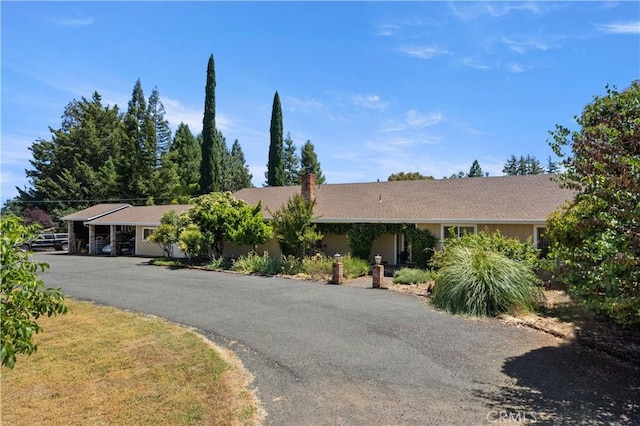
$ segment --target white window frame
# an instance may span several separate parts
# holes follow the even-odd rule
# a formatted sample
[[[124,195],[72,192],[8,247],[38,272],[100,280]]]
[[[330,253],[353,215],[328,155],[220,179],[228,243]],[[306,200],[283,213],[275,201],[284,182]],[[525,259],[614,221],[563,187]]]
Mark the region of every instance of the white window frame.
[[[452,227],[457,228],[458,228],[457,235],[459,237],[461,236],[460,232],[460,228],[473,228],[473,234],[476,235],[477,233],[477,224],[463,224],[454,223],[450,224],[443,224],[441,227],[441,241],[444,241],[446,238],[446,234],[448,229]]]
[[[148,237],[155,231],[159,228],[155,227],[155,228],[148,227],[143,227],[142,230],[142,240],[144,241],[148,241]],[[147,231],[152,231],[148,233],[150,234],[149,235],[145,235],[146,230]]]

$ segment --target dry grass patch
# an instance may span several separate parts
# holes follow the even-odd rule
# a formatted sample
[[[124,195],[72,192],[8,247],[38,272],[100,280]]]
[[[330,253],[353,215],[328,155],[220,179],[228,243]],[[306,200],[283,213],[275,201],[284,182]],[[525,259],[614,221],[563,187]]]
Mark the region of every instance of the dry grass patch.
[[[2,406],[0,423],[16,425],[46,424],[51,425],[90,424],[98,425],[135,424],[189,425],[193,424],[224,425],[260,424],[262,413],[255,395],[246,388],[252,378],[232,352],[217,348],[193,331],[153,317],[146,317],[84,302],[68,300],[69,314],[40,320],[45,331],[37,336],[38,351],[30,357],[20,356],[14,370],[3,369],[1,381]]]

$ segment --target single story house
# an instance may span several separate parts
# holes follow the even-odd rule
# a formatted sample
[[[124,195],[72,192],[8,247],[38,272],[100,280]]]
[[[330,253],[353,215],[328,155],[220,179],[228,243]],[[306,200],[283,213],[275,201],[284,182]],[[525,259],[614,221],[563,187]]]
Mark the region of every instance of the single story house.
[[[485,229],[491,232],[499,230],[503,235],[525,241],[529,238],[540,248],[546,248],[543,236],[548,215],[575,196],[573,191],[559,187],[550,175],[535,175],[360,183],[330,184],[316,185],[315,176],[308,174],[303,176],[302,186],[244,188],[233,195],[253,205],[261,202],[265,219],[272,220],[272,213],[284,206],[292,195],[298,193],[315,202],[314,208],[315,222],[340,224],[359,223],[377,223],[404,224],[428,230],[442,241],[452,229],[455,234],[474,233]],[[129,205],[101,204],[64,217],[69,222],[70,236],[70,247],[81,248],[71,253],[78,253],[84,250],[90,254],[99,254],[103,245],[116,240],[116,250],[111,250],[111,255],[132,254],[143,256],[163,256],[159,245],[148,242],[147,238],[159,225],[162,214],[170,209],[182,214],[190,205],[172,205],[133,207]],[[382,235],[374,244],[371,255],[380,254],[385,262],[391,265],[411,260],[411,249],[403,234]],[[349,242],[345,235],[327,234],[318,246],[327,255],[350,253]],[[225,244],[225,255],[237,257],[251,251],[253,247]],[[272,238],[268,243],[257,247],[258,252],[267,251],[273,256],[280,256],[281,252],[276,239]]]
[[[552,175],[538,175],[483,177],[455,179],[399,181],[316,185],[314,175],[304,175],[301,187],[278,187],[244,188],[233,195],[251,204],[262,202],[264,218],[271,219],[271,214],[287,203],[289,198],[299,191],[308,199],[315,200],[314,212],[316,223],[388,223],[405,224],[428,230],[440,240],[444,240],[450,230],[459,235],[465,232],[476,233],[485,229],[491,232],[499,230],[503,235],[525,241],[529,238],[541,249],[547,248],[543,238],[547,217],[560,206],[574,197],[573,191],[561,188],[552,179]],[[404,235],[386,235],[379,238],[373,246],[371,255],[380,254],[389,265],[401,262],[401,253],[408,253],[407,261],[411,261],[411,251]],[[349,253],[349,243],[345,235],[325,235],[321,243],[321,250],[328,255]],[[265,247],[271,254],[279,255],[280,251],[276,242],[271,240]],[[247,251],[247,247],[230,247],[232,254],[237,255]]]

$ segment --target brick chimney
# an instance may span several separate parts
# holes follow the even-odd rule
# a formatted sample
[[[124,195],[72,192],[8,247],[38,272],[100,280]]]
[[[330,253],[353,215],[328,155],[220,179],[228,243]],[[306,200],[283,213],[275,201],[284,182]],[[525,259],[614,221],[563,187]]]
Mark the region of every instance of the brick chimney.
[[[312,173],[303,173],[301,181],[301,191],[302,195],[306,200],[311,201],[315,201],[316,197],[316,176]]]

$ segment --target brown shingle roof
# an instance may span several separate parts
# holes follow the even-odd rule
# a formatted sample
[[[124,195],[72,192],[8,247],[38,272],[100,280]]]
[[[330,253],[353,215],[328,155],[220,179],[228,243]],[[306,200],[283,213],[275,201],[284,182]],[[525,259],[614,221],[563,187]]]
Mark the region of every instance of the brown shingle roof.
[[[314,212],[318,222],[392,222],[425,223],[467,222],[480,223],[540,223],[545,221],[548,215],[565,202],[573,198],[573,192],[559,187],[548,174],[520,176],[484,177],[457,179],[402,181],[319,185],[318,190]],[[285,187],[248,188],[238,191],[235,196],[253,205],[262,200],[265,217],[270,218],[269,210],[274,212],[287,202],[288,198],[300,191],[300,187]]]
[[[61,220],[70,221],[86,221],[94,219],[119,210],[131,207],[129,204],[98,204],[93,206],[65,216],[61,218]]]
[[[93,220],[87,223],[93,225],[135,225],[158,226],[160,223],[160,218],[166,211],[173,210],[179,214],[189,209],[190,205],[155,205],[153,206],[146,206],[130,207]]]

